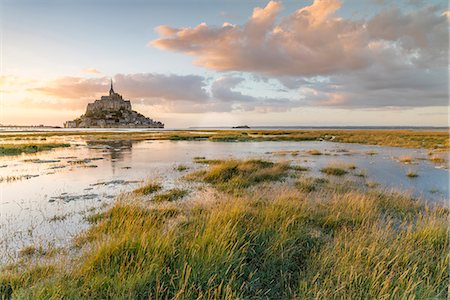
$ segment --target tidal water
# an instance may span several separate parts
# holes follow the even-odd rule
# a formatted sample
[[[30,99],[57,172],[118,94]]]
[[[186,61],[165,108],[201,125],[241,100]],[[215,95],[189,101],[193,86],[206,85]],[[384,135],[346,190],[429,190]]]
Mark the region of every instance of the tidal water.
[[[88,226],[85,216],[104,207],[113,202],[117,195],[134,189],[149,179],[161,182],[165,189],[189,186],[181,177],[191,171],[205,166],[193,162],[193,157],[205,157],[209,159],[248,158],[260,158],[279,161],[289,161],[294,165],[299,165],[311,168],[306,174],[312,176],[322,176],[320,169],[330,163],[353,163],[357,168],[344,176],[348,179],[359,180],[356,174],[363,172],[366,176],[363,181],[378,183],[381,188],[405,191],[416,197],[432,202],[448,202],[449,188],[449,171],[447,165],[437,165],[427,160],[428,155],[426,150],[326,142],[241,142],[237,143],[198,141],[147,141],[87,142],[81,139],[69,140],[71,147],[58,149],[35,154],[0,158],[0,248],[1,262],[14,257],[18,249],[31,244],[59,246],[64,245],[75,235]],[[412,164],[405,164],[398,161],[401,156],[408,156],[414,159]],[[315,156],[305,153],[313,148],[325,154]],[[187,166],[188,170],[181,172],[175,169],[180,164]],[[410,178],[405,175],[410,171],[417,173],[418,177]],[[296,151],[296,155],[292,155],[291,151]]]

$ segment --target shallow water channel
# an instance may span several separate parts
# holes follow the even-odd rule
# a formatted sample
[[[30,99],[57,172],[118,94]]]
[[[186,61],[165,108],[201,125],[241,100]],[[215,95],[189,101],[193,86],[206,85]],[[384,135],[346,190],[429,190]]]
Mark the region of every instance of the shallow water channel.
[[[132,190],[148,179],[156,180],[162,183],[165,189],[188,185],[181,177],[191,171],[205,166],[193,162],[193,157],[205,157],[209,159],[244,158],[260,158],[277,161],[289,161],[294,165],[299,165],[311,168],[306,174],[312,176],[322,176],[320,169],[330,163],[344,162],[353,164],[357,167],[344,177],[359,180],[357,174],[365,174],[364,182],[378,183],[380,187],[408,192],[427,201],[447,201],[449,192],[449,172],[446,165],[437,165],[428,160],[426,150],[326,142],[241,142],[237,143],[198,141],[146,141],[88,142],[81,140],[71,140],[71,147],[34,154],[0,158],[0,253],[4,253],[0,261],[4,261],[15,256],[18,249],[31,244],[60,246],[65,244],[76,234],[88,226],[85,216],[113,202],[118,194]],[[398,161],[401,156],[413,157],[413,163],[407,164]],[[312,149],[319,150],[324,155],[311,155],[306,152]],[[181,164],[189,168],[185,171],[179,172],[176,167]],[[410,178],[405,175],[410,171],[417,173],[418,177]]]

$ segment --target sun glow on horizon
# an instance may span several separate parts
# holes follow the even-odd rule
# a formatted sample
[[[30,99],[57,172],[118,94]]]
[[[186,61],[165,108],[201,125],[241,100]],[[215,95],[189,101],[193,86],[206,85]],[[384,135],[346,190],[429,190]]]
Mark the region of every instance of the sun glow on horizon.
[[[103,26],[114,21],[98,13],[100,8],[92,4],[91,11],[85,13],[85,7],[74,3],[58,6],[45,1],[39,8],[12,2],[5,2],[2,24],[3,44],[3,69],[0,78],[1,105],[0,124],[35,125],[60,125],[84,113],[87,104],[107,93],[109,80],[113,78],[118,90],[139,111],[172,127],[256,125],[403,125],[448,126],[448,68],[442,66],[448,65],[448,8],[438,0],[426,4],[399,2],[393,10],[387,5],[367,1],[356,4],[333,0],[315,0],[307,5],[282,1],[268,1],[255,7],[250,3],[230,4],[218,2],[215,6],[198,7],[186,16],[178,7],[167,5],[156,6],[150,2],[140,7],[132,7],[118,2],[107,7],[110,16],[124,16],[123,28]],[[67,20],[65,28],[57,27],[63,14]],[[371,13],[363,16],[356,14],[363,9]],[[23,23],[13,27],[20,15]],[[88,16],[97,16],[97,24]],[[102,43],[98,44],[98,36],[102,36]]]

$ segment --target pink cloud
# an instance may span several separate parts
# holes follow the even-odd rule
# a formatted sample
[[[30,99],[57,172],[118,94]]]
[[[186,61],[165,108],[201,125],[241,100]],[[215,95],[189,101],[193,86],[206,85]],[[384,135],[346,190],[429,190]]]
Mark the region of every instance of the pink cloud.
[[[134,74],[118,74],[113,77],[115,91],[123,95],[124,99],[131,99],[133,104],[139,106],[151,106],[162,111],[183,112],[230,111],[232,103],[227,103],[219,99],[212,99],[206,89],[205,77],[195,75],[185,75],[145,73],[138,73]],[[41,84],[37,87],[28,87],[26,91],[50,96],[44,100],[40,97],[21,100],[21,105],[31,108],[47,107],[51,109],[84,110],[87,104],[97,99],[102,95],[106,95],[109,90],[110,78],[105,77],[97,78],[71,77],[60,77]]]
[[[148,44],[161,49],[185,53],[196,57],[195,64],[218,71],[241,71],[258,73],[268,76],[307,76],[328,75],[361,70],[379,63],[396,65],[413,63],[418,64],[428,63],[437,56],[444,57],[443,52],[447,49],[448,37],[447,18],[434,7],[429,7],[406,14],[397,9],[383,12],[368,20],[352,20],[338,17],[335,12],[341,8],[341,0],[316,0],[309,6],[303,7],[289,15],[276,20],[282,7],[279,2],[271,1],[263,8],[256,8],[246,24],[239,26],[226,23],[222,26],[209,26],[204,23],[192,28],[175,28],[165,25],[159,26],[156,30],[161,36]],[[373,47],[376,43],[385,45],[383,47]]]
[[[162,101],[192,100],[201,101],[209,98],[204,89],[205,85],[203,77],[195,75],[170,75],[147,73],[139,73],[137,74],[118,74],[113,77],[116,90],[126,97],[146,99],[156,99]],[[109,90],[110,78],[105,77],[95,78],[73,77],[61,77],[50,81],[39,87],[29,89],[30,91],[37,92],[54,97],[66,99],[94,98],[98,96],[106,94]]]
[[[107,78],[93,78],[71,77],[60,77],[48,82],[43,86],[38,87],[34,88],[30,88],[29,91],[36,92],[55,97],[69,99],[76,99],[88,97],[92,97],[97,95],[103,91],[107,91],[108,83]]]
[[[100,74],[102,73],[98,70],[94,68],[84,68],[82,71],[82,73],[87,74]]]
[[[326,74],[342,70],[360,68],[368,64],[365,53],[360,51],[367,44],[366,37],[359,23],[346,21],[334,16],[334,12],[340,7],[340,0],[316,0],[312,5],[300,9],[291,15],[282,19],[277,25],[276,18],[281,8],[280,2],[271,1],[263,8],[255,8],[249,21],[244,26],[231,26],[227,24],[221,27],[211,27],[203,23],[193,28],[172,28],[168,26],[161,26],[156,29],[161,37],[149,44],[159,48],[186,53],[197,57],[196,64],[219,71],[228,71],[232,70],[258,72],[268,75],[303,75]]]
[[[215,80],[209,85],[204,77],[196,75],[169,75],[149,73],[138,73],[136,74],[118,74],[114,76],[114,89],[127,99],[131,99],[134,105],[151,106],[162,111],[181,112],[234,111],[232,110],[259,111],[286,111],[301,104],[300,102],[284,98],[258,97],[242,93],[238,86],[246,80],[239,77],[221,77]],[[31,107],[43,106],[54,109],[80,110],[85,108],[86,104],[108,93],[110,81],[107,77],[98,78],[62,77],[42,84],[38,87],[29,87],[28,91],[50,96],[44,100],[42,98],[22,100],[22,104]]]

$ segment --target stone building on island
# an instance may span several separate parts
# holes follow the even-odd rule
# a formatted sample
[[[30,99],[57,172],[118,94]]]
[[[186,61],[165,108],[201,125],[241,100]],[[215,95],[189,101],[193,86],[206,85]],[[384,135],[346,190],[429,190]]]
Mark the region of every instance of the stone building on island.
[[[88,104],[85,114],[72,121],[68,121],[64,123],[64,128],[164,128],[164,124],[146,117],[132,109],[131,102],[128,100],[124,100],[120,94],[114,92],[112,79],[111,81],[111,87],[109,92],[109,96],[101,96],[101,99]]]

